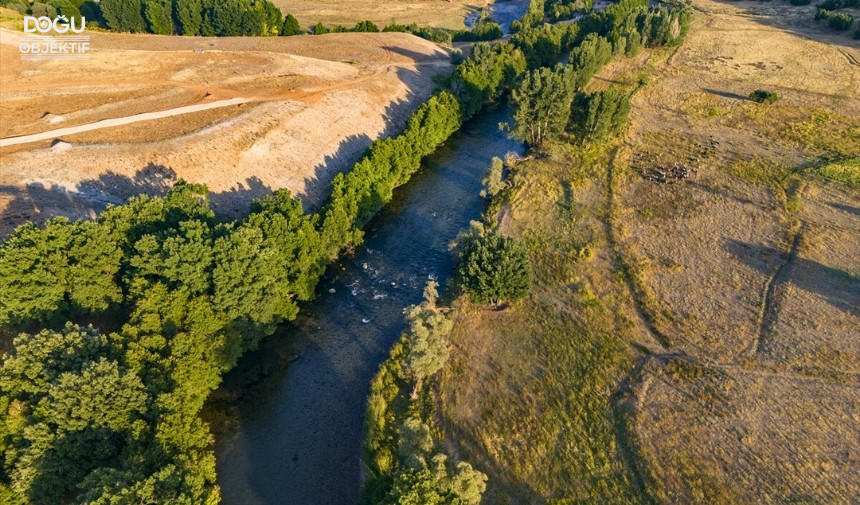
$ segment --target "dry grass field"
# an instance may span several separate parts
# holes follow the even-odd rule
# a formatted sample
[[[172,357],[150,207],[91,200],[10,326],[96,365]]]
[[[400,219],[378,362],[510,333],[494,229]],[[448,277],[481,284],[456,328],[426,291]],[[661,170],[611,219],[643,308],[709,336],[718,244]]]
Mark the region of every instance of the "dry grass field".
[[[464,28],[464,20],[468,14],[491,3],[484,0],[388,0],[382,1],[358,0],[273,0],[285,14],[289,13],[297,18],[301,27],[305,29],[320,22],[327,26],[341,25],[351,28],[359,21],[370,20],[377,24],[380,28],[393,22],[407,25],[413,23],[424,26],[458,29]]]
[[[855,40],[811,22],[814,9],[778,3],[695,1],[692,32],[681,48],[650,52],[609,65],[590,85],[598,89],[614,84],[633,93],[630,124],[622,140],[586,149],[561,144],[552,146],[547,156],[514,166],[515,192],[500,210],[501,229],[528,242],[536,279],[530,298],[499,313],[466,304],[458,306],[451,362],[438,385],[448,443],[491,477],[487,496],[490,503],[700,503],[719,504],[798,503],[839,504],[860,502],[860,230],[860,48]],[[645,178],[642,173],[684,165],[692,172],[688,179],[665,185]],[[781,98],[774,104],[759,104],[746,98],[755,88],[778,92]]]
[[[144,113],[200,106],[234,98],[242,103],[0,148],[0,237],[25,220],[43,220],[54,215],[89,218],[109,202],[120,202],[132,194],[161,192],[176,178],[208,184],[216,211],[225,216],[241,215],[250,200],[277,188],[288,188],[311,206],[318,204],[334,174],[352,166],[375,138],[397,132],[415,107],[424,101],[435,88],[433,76],[450,68],[449,55],[437,45],[407,34],[338,34],[276,38],[197,38],[91,32],[91,49],[89,61],[20,61],[18,50],[20,33],[8,28],[21,20],[7,20],[0,32],[0,138],[26,135]]]

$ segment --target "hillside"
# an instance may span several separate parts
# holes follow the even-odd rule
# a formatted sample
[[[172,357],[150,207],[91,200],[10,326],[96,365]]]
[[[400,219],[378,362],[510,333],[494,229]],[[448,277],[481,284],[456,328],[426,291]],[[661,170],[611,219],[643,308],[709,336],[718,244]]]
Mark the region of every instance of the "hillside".
[[[691,34],[678,50],[654,50],[610,64],[590,84],[591,90],[616,85],[633,96],[630,124],[622,138],[585,149],[562,142],[550,146],[544,156],[512,165],[513,190],[497,215],[501,230],[528,243],[535,277],[531,296],[501,312],[458,301],[454,317],[452,358],[438,385],[448,448],[489,474],[487,503],[557,503],[851,503],[860,500],[857,463],[860,392],[860,276],[858,210],[860,206],[860,52],[854,39],[811,23],[814,7],[695,0]],[[758,104],[746,97],[757,88],[779,93],[776,104]],[[686,167],[690,178],[660,183],[658,175],[676,167]]]
[[[254,38],[195,38],[91,32],[91,59],[83,62],[19,61],[17,43],[20,33],[0,28],[0,55],[4,61],[0,85],[0,139],[95,123],[103,120],[192,106],[189,112],[144,122],[63,135],[55,146],[53,139],[0,148],[0,237],[25,220],[41,221],[55,215],[92,216],[105,205],[138,193],[162,193],[178,178],[208,184],[215,211],[232,218],[247,209],[247,202],[276,188],[288,188],[312,207],[318,204],[334,174],[352,166],[374,139],[400,131],[408,114],[436,88],[431,77],[450,68],[448,55],[436,45],[416,37],[397,33]],[[207,110],[193,111],[208,104],[221,105]]]

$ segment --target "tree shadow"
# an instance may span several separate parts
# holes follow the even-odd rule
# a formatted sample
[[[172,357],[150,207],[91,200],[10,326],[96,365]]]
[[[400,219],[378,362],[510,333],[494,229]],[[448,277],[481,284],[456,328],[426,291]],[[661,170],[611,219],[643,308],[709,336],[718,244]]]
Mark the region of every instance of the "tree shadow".
[[[833,202],[830,202],[826,204],[838,210],[858,216],[860,216],[860,208],[854,206],[837,203]]]
[[[374,143],[374,139],[364,133],[351,135],[340,141],[337,150],[333,153],[324,157],[323,161],[315,165],[313,177],[305,179],[304,190],[300,195],[307,211],[315,211],[325,203],[330,193],[332,179],[339,173],[351,170],[353,166],[366,156],[370,147]],[[399,80],[407,86],[408,90],[405,97],[391,101],[385,108],[383,114],[384,126],[378,138],[383,139],[397,136],[405,130],[411,115],[425,98],[413,91],[418,82],[429,79],[439,71],[429,68],[418,66],[416,70],[399,67],[396,72]],[[445,52],[438,50],[431,56],[401,48],[385,46],[385,49],[406,56],[419,62],[439,57]]]
[[[746,101],[750,99],[746,96],[739,94],[725,91],[709,89],[707,88],[701,88],[704,92],[718,96],[731,99],[736,99],[742,101]]]
[[[788,259],[785,282],[790,282],[798,288],[819,296],[838,309],[849,313],[856,317],[860,316],[860,277],[847,271],[827,266],[812,260],[799,257]],[[769,247],[730,240],[728,244],[728,250],[744,263],[768,276],[773,274],[772,269],[765,268],[765,264],[754,259],[763,256],[786,258],[786,253]]]

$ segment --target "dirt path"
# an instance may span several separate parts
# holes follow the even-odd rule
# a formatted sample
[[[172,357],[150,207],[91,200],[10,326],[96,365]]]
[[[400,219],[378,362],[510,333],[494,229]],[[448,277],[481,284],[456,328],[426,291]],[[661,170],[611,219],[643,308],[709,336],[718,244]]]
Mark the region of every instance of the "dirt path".
[[[197,104],[159,111],[139,114],[124,117],[100,120],[92,123],[46,131],[41,133],[0,139],[0,147],[36,142],[105,128],[121,126],[138,122],[163,118],[218,108],[248,103],[251,99],[238,97],[229,99]]]
[[[211,88],[191,83],[171,80],[165,81],[128,82],[131,84],[144,84],[151,85],[164,84],[190,88],[199,91],[206,91],[210,97],[232,96],[230,98],[177,107],[165,110],[138,114],[117,118],[105,119],[90,123],[51,130],[39,133],[0,139],[0,147],[30,143],[101,129],[127,125],[142,121],[153,120],[247,103],[280,100],[299,100],[311,98],[330,91],[355,87],[394,69],[401,67],[399,63],[392,63],[391,49],[385,48],[385,62],[371,73],[359,79],[335,82],[309,89],[292,89],[272,95],[249,98],[238,96],[236,91],[222,88]],[[414,66],[435,65],[437,62],[415,62]],[[47,85],[45,89],[55,86]],[[79,82],[74,86],[80,86]]]

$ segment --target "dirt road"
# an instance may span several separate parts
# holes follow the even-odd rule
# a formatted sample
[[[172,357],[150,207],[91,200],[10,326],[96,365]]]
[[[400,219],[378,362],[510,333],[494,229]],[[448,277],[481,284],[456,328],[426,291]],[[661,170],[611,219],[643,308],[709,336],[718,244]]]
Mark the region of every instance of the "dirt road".
[[[246,103],[253,100],[247,98],[233,98],[223,100],[180,107],[160,111],[138,114],[130,116],[102,120],[92,123],[51,130],[41,133],[0,139],[0,147],[36,142],[104,128],[115,127],[143,121],[165,118],[173,116]]]

